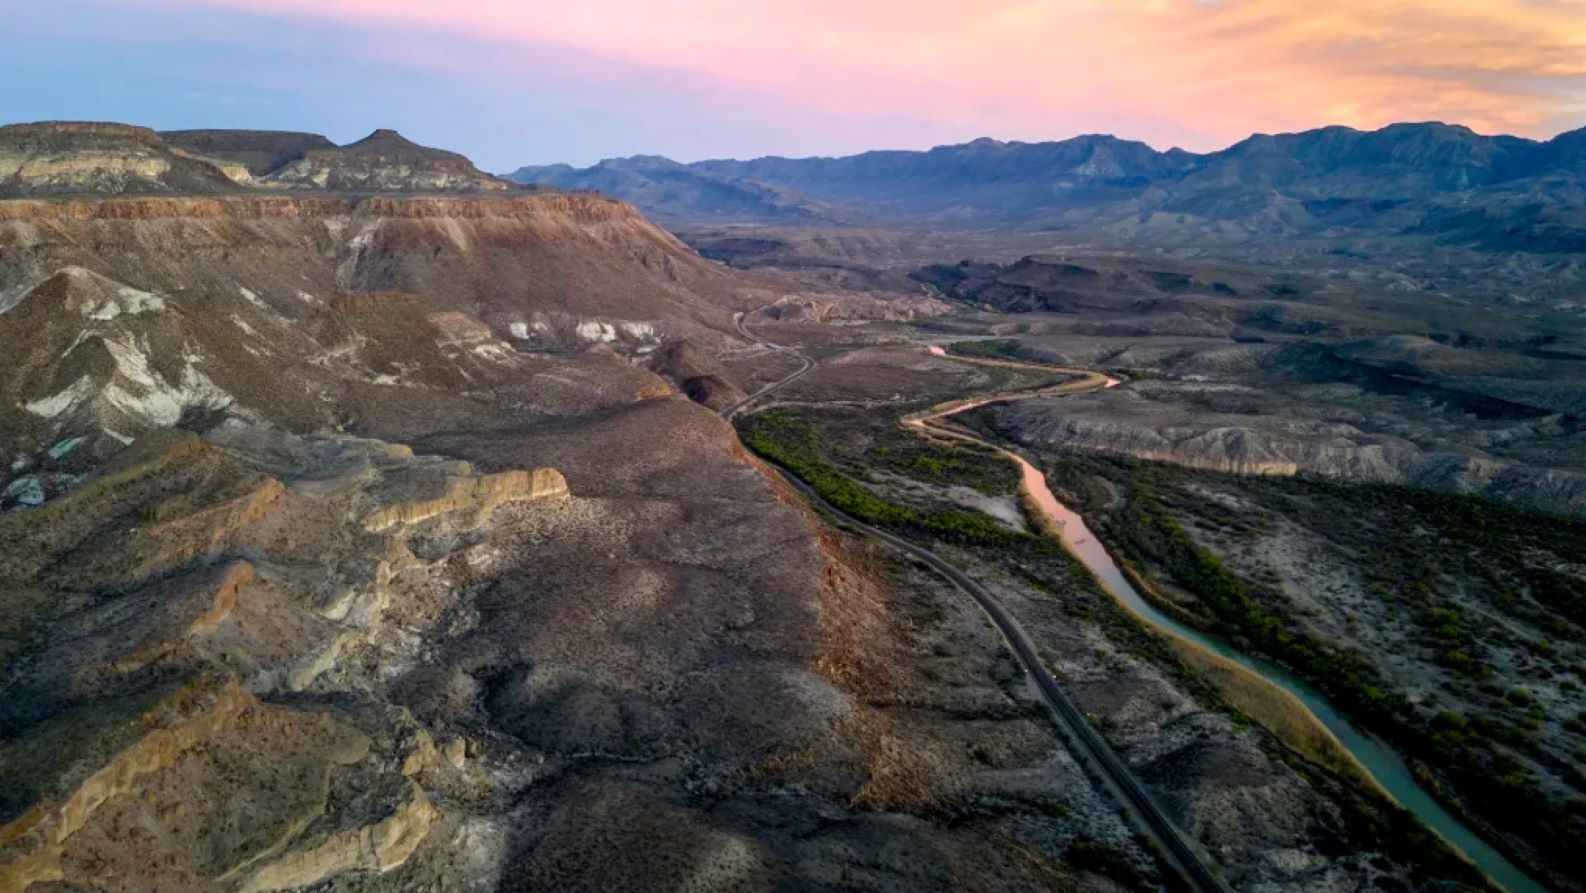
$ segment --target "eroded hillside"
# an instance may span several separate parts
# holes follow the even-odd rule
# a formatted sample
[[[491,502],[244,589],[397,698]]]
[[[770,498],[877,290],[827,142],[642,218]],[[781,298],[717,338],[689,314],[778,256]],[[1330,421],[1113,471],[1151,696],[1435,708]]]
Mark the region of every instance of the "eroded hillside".
[[[979,614],[939,582],[822,526],[746,455],[726,422],[677,391],[718,404],[777,372],[778,353],[743,348],[734,317],[797,293],[704,260],[626,205],[592,195],[414,196],[158,195],[170,182],[104,180],[121,158],[114,147],[67,161],[94,175],[57,186],[75,196],[0,202],[0,347],[12,361],[0,381],[0,449],[5,452],[0,561],[0,891],[654,889],[1115,889],[1111,876],[1154,879],[1155,865],[1042,721]],[[332,151],[295,135],[209,136],[191,142],[237,168],[302,169]],[[381,159],[360,188],[388,188]],[[1074,847],[1092,854],[1089,868],[1064,861]]]

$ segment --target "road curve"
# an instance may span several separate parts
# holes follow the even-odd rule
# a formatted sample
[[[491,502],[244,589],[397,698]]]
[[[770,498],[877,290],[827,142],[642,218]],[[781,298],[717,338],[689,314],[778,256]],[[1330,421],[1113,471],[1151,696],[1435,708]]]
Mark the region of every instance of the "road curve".
[[[1230,887],[1214,872],[1187,838],[1155,803],[1121,760],[1047,671],[1031,638],[989,590],[935,553],[850,516],[825,501],[815,490],[784,468],[768,461],[788,483],[819,507],[848,526],[915,557],[972,598],[993,623],[1031,679],[1052,714],[1076,758],[1101,780],[1119,803],[1123,804],[1141,831],[1158,844],[1163,858],[1201,893],[1230,893]],[[721,413],[729,420],[757,399],[811,370],[817,364],[794,349],[765,342],[750,333],[739,318],[738,327],[744,335],[776,350],[792,353],[809,365],[793,375],[766,387]],[[1110,386],[1107,377],[1081,370],[1061,370],[1091,376],[1087,381],[1059,386],[1043,393],[1075,393]],[[937,418],[963,410],[970,401],[933,409],[909,421],[923,429],[955,436],[956,432],[926,426]],[[980,402],[995,402],[997,396]]]
[[[741,412],[766,395],[788,384],[813,370],[816,366],[815,361],[805,356],[797,350],[762,339],[755,335],[747,328],[743,314],[736,314],[735,324],[739,332],[747,339],[777,352],[784,353],[794,357],[802,363],[801,368],[789,376],[767,385],[741,400],[721,410],[721,416],[729,422]]]

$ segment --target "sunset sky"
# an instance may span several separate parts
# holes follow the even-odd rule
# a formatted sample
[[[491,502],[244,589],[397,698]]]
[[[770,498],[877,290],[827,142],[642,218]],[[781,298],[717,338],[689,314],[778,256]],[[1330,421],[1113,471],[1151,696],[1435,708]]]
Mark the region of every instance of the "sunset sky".
[[[1446,120],[1484,131],[1543,137],[1586,124],[1586,0],[759,0],[18,0],[0,0],[0,118],[114,119],[161,127],[248,127],[313,130],[344,142],[386,125],[418,140],[468,153],[489,170],[556,161],[579,163],[644,151],[688,160],[718,156],[841,154],[872,148],[920,148],[982,136],[1040,141],[1099,131],[1197,150],[1218,148],[1254,132],[1287,131],[1333,123],[1372,128],[1396,120]]]

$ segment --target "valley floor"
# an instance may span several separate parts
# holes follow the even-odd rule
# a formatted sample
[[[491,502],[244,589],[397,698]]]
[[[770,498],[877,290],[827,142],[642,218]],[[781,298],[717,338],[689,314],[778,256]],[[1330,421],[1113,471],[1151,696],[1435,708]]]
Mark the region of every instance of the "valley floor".
[[[1396,809],[1309,761],[1251,726],[1163,642],[1144,632],[1095,586],[1060,548],[965,508],[957,492],[979,490],[990,498],[1014,496],[1018,478],[1000,458],[957,447],[926,447],[896,425],[903,412],[967,390],[991,392],[1009,389],[976,371],[968,381],[955,363],[928,357],[917,347],[868,348],[842,355],[776,398],[784,402],[744,421],[745,441],[801,475],[836,504],[866,520],[928,542],[988,585],[1038,640],[1057,674],[1180,824],[1213,853],[1236,888],[1410,883],[1413,887],[1444,871],[1469,879],[1469,870],[1449,854],[1426,862],[1439,847]],[[805,396],[835,390],[850,395],[879,385],[886,407],[823,408]],[[911,373],[917,385],[934,380],[939,390],[909,399],[892,390],[902,372]],[[1248,825],[1254,808],[1268,819],[1259,828]]]

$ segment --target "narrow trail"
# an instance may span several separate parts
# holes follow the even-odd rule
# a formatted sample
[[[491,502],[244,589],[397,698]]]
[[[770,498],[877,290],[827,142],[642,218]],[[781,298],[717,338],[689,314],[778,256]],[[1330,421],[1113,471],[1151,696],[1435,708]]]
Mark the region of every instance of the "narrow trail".
[[[849,527],[917,558],[975,601],[998,630],[1046,704],[1070,750],[1124,809],[1134,825],[1158,846],[1161,857],[1200,893],[1232,893],[1199,848],[1169,819],[1098,732],[1086,721],[1085,715],[1044,667],[1032,638],[987,588],[935,553],[861,521],[835,508],[789,470],[768,462],[806,498]],[[937,407],[904,421],[924,431],[962,439],[975,439],[970,434],[929,426],[933,421],[1014,395],[970,399]],[[794,349],[762,340],[749,331],[740,317],[737,322],[740,333],[774,350],[792,353],[808,365],[721,412],[729,420],[769,393],[811,371],[818,364]],[[1116,380],[1086,370],[1064,370],[993,360],[991,364],[1070,372],[1081,379],[1031,393],[1027,396],[1051,396],[1096,390],[1117,384]],[[1009,456],[1017,455],[993,446]]]
[[[740,413],[766,395],[796,380],[816,368],[816,362],[794,349],[761,339],[749,331],[744,320],[743,314],[736,314],[735,323],[738,330],[746,339],[759,344],[773,351],[793,356],[801,362],[801,368],[787,377],[771,383],[720,411],[723,418],[730,422]]]

